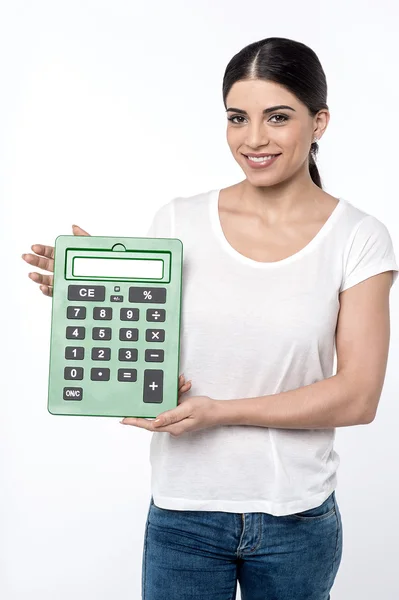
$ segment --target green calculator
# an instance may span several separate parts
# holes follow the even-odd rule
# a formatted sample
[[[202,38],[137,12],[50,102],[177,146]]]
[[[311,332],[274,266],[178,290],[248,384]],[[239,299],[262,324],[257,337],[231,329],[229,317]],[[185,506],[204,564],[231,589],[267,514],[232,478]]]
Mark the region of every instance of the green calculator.
[[[48,397],[48,410],[52,415],[108,416],[153,418],[178,404],[183,245],[180,239],[168,238],[82,236],[62,235],[56,238],[55,245]]]

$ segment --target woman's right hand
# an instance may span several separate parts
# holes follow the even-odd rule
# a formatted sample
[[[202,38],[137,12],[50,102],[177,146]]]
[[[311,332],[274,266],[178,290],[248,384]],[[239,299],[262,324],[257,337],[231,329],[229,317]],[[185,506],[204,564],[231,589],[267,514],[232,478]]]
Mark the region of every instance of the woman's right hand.
[[[50,272],[54,273],[54,247],[37,244],[33,244],[31,248],[35,254],[22,254],[22,258],[31,265]],[[38,283],[43,294],[51,297],[53,294],[53,275],[42,274],[37,272],[31,272],[27,275],[35,282]],[[78,226],[73,224],[72,228],[73,234],[79,236],[90,236],[90,234]]]

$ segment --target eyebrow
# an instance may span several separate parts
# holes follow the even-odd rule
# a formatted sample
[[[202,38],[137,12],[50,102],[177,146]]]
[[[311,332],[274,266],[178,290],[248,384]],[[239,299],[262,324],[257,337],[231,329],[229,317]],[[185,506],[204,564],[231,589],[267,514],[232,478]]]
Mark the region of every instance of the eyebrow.
[[[267,114],[274,111],[278,109],[288,109],[293,111],[296,112],[295,109],[289,106],[285,105],[275,105],[277,106],[270,107],[263,110],[263,114]],[[244,110],[237,108],[228,108],[227,107],[226,112],[232,111],[237,112],[241,114],[247,115],[248,113]]]

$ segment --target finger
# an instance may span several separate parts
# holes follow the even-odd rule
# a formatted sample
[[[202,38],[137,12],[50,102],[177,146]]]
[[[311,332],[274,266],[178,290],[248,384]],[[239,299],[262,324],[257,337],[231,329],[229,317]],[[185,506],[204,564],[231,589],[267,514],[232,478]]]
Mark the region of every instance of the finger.
[[[53,260],[54,252],[54,248],[53,247],[37,245],[32,245],[32,250],[38,254],[25,253],[27,254],[22,254],[22,258],[29,264],[54,273],[54,258]]]
[[[52,275],[48,275],[35,272],[32,272],[28,274],[28,275],[31,280],[39,284],[42,284],[46,286],[52,286],[53,284],[53,277]]]
[[[128,417],[119,422],[125,425],[129,425],[138,427],[152,431],[154,430],[152,423],[152,421],[148,421],[144,418],[134,418]]]
[[[86,231],[80,227],[76,225],[72,225],[72,230],[74,235],[79,236],[90,236],[90,234]]]
[[[53,286],[51,286],[41,285],[40,288],[42,292],[44,295],[52,297],[53,295]]]

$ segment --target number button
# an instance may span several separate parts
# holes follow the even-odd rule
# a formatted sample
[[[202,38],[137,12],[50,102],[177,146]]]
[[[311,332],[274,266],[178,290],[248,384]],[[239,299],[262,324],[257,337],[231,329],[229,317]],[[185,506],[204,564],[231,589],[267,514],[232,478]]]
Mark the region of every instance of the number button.
[[[83,367],[65,367],[64,370],[64,379],[67,380],[82,380],[83,378]]]
[[[93,347],[91,356],[92,360],[102,360],[109,361],[111,356],[111,349],[109,348],[99,348]]]
[[[119,339],[123,341],[137,341],[138,339],[138,329],[136,328],[121,328],[119,332]]]
[[[85,339],[85,327],[74,327],[68,326],[66,329],[66,338],[69,339]]]
[[[96,381],[108,381],[110,378],[110,369],[108,368],[92,368],[91,371],[91,380]]]
[[[70,319],[85,319],[86,317],[86,307],[67,306],[67,318]]]
[[[121,308],[120,311],[120,319],[123,321],[138,321],[139,319],[139,309],[137,308],[129,309],[125,308]]]
[[[102,328],[94,327],[93,330],[92,335],[92,339],[97,340],[111,340],[112,331],[111,328]]]
[[[123,381],[132,382],[137,381],[137,370],[135,369],[118,369],[118,381]]]
[[[161,329],[147,329],[146,332],[146,341],[153,342],[163,342],[165,339],[165,330]]]
[[[84,358],[85,351],[84,347],[75,347],[69,346],[65,348],[65,358],[68,359],[79,360],[83,360]]]
[[[93,311],[93,319],[98,320],[111,320],[112,318],[112,308],[110,307],[104,307],[106,308],[100,307],[95,307]]]
[[[138,359],[138,353],[137,349],[124,348],[120,348],[119,351],[119,356],[118,354],[119,361],[137,361]]]

